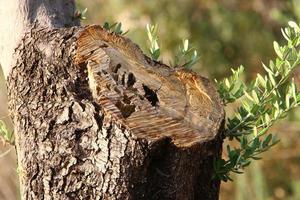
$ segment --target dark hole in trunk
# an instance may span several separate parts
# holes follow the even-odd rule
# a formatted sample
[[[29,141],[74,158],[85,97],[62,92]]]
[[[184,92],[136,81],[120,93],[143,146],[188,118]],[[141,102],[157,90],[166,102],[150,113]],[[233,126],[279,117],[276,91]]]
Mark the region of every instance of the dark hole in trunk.
[[[146,99],[150,102],[151,102],[152,107],[153,106],[156,106],[159,101],[157,96],[156,92],[152,90],[148,87],[145,85],[143,85],[143,88],[145,92],[145,95],[144,95]]]
[[[131,87],[135,84],[136,80],[136,79],[133,73],[129,73],[127,82],[127,86],[130,87]]]
[[[121,64],[117,64],[116,66],[113,66],[112,71],[113,73],[117,73],[120,68],[121,68]]]

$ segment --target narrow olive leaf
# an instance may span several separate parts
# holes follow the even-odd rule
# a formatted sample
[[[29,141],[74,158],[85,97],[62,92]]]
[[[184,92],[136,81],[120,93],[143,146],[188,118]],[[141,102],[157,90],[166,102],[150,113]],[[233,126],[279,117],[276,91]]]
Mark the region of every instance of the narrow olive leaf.
[[[252,97],[252,96],[247,93],[249,92],[244,91],[245,96],[251,101],[254,102],[255,101]]]
[[[255,125],[253,128],[253,133],[254,137],[257,137],[258,133],[257,127]]]
[[[86,14],[88,10],[86,7],[81,13],[81,18],[82,20],[86,20],[87,19]]]
[[[285,97],[285,102],[286,108],[290,108],[290,96],[288,93]]]
[[[183,48],[184,52],[187,52],[189,49],[189,40],[187,39],[186,38],[183,42]]]
[[[295,29],[296,32],[300,32],[300,29],[298,25],[296,25],[298,24],[293,21],[289,21],[288,24],[291,28]]]
[[[266,87],[266,82],[264,78],[259,74],[257,74],[257,78],[259,82],[262,87]]]
[[[267,136],[266,137],[263,142],[262,145],[263,148],[267,147],[271,141],[273,136],[274,135],[270,134]]]
[[[291,93],[291,94],[293,98],[294,101],[297,102],[297,90],[296,85],[293,77],[292,82],[290,87]]]
[[[147,34],[149,42],[149,50],[151,58],[155,60],[158,60],[160,56],[160,48],[158,44],[157,26],[158,25],[155,25],[147,24],[146,26]]]
[[[230,88],[231,86],[231,85],[228,78],[225,78],[224,81],[227,88]]]
[[[252,95],[253,99],[256,104],[259,104],[260,101],[256,91],[254,90],[252,90]]]
[[[286,33],[284,29],[281,29],[281,32],[285,39],[286,39],[289,43],[290,39]]]
[[[265,113],[265,121],[267,125],[270,123],[271,119],[268,113]]]
[[[108,22],[104,22],[103,27],[104,28],[107,30],[111,29],[110,28],[109,23]]]
[[[86,20],[87,18],[86,19],[87,8],[85,8],[85,9],[81,11],[79,10],[76,11],[74,17],[81,20]]]
[[[275,41],[274,40],[273,45],[274,49],[277,55],[280,59],[283,59],[283,55],[280,49],[280,48],[279,44]]]
[[[274,75],[272,71],[271,72],[270,68],[268,68],[263,62],[262,65],[266,72],[270,74]]]
[[[268,72],[268,77],[271,83],[274,87],[276,86],[276,82],[274,77],[273,74],[269,73]]]
[[[121,34],[122,32],[122,24],[120,23],[118,23],[115,29],[115,33],[117,34]]]

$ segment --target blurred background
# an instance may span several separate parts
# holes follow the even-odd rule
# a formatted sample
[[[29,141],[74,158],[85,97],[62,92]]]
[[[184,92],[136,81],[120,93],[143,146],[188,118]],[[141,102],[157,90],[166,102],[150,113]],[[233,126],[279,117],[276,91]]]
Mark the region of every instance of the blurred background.
[[[184,38],[188,38],[200,54],[200,60],[192,69],[211,79],[221,79],[230,73],[230,68],[244,64],[246,72],[244,79],[249,80],[255,76],[257,72],[262,72],[261,62],[266,63],[275,56],[272,43],[275,39],[279,43],[283,41],[280,28],[286,25],[289,20],[300,22],[300,0],[218,0],[153,0],[149,1],[143,0],[112,0],[108,1],[102,0],[91,0],[87,1],[77,0],[79,11],[88,8],[87,19],[82,24],[102,24],[106,21],[111,23],[116,22],[122,22],[123,29],[128,30],[127,36],[139,45],[147,54],[147,39],[145,28],[147,23],[157,23],[162,54],[161,60],[168,64]],[[264,154],[262,160],[252,163],[244,175],[234,176],[234,182],[222,183],[220,200],[271,200],[275,199],[300,200],[300,109],[293,111],[286,120],[281,121],[271,131],[277,134],[282,141],[270,151]],[[13,200],[18,199],[18,184],[16,158],[14,149],[0,141],[0,200]],[[7,104],[5,82],[1,73],[0,82],[0,119],[9,124],[9,116],[7,110]],[[228,107],[226,111],[231,112],[232,108]]]

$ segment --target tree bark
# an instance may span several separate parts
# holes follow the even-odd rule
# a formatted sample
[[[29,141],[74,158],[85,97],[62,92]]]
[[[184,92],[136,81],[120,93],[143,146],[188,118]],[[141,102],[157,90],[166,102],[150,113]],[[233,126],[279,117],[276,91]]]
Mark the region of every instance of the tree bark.
[[[98,26],[63,28],[44,27],[37,24],[25,35],[15,52],[15,63],[8,77],[9,107],[14,127],[22,199],[172,199],[218,199],[220,181],[212,179],[213,171],[213,160],[221,155],[224,113],[221,101],[211,82],[189,71],[169,67],[146,57],[137,46],[127,39],[104,30]]]
[[[74,17],[75,9],[75,4],[74,0],[63,0],[65,1],[57,0],[10,0],[8,1],[4,0],[0,0],[0,63],[2,67],[5,77],[6,78],[12,67],[16,65],[13,55],[15,49],[21,41],[25,33],[29,31],[33,25],[41,27],[54,28],[67,27],[76,26],[80,24],[78,18]]]

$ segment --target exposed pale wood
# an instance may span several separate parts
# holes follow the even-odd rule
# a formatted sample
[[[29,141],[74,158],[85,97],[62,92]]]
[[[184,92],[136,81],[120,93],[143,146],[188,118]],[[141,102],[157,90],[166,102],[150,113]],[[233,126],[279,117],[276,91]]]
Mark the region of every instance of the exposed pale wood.
[[[91,26],[82,32],[78,40],[78,51],[76,58],[76,63],[88,63],[90,85],[92,89],[93,95],[100,103],[102,98],[111,104],[105,108],[107,112],[116,115],[115,120],[122,120],[122,124],[126,125],[128,129],[132,130],[138,137],[158,139],[165,137],[172,138],[175,145],[182,146],[191,146],[196,143],[210,140],[214,138],[218,131],[223,114],[220,100],[216,92],[210,85],[209,81],[199,76],[192,72],[183,69],[177,70],[160,63],[155,63],[145,56],[138,47],[129,40],[117,35],[108,33],[99,26]],[[136,106],[127,117],[122,116],[122,109],[118,109],[118,103],[128,107]],[[147,93],[144,88],[146,88],[153,93],[153,97],[157,99],[154,107],[146,97]],[[134,81],[129,85],[130,79]],[[124,97],[128,102],[124,102]]]

